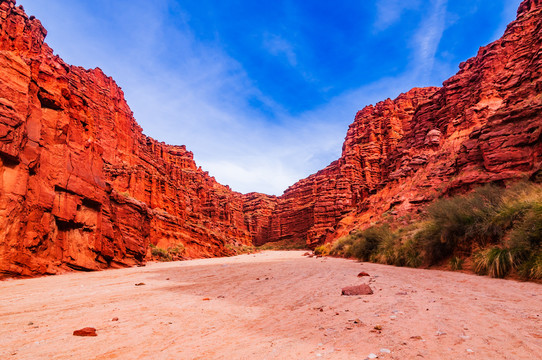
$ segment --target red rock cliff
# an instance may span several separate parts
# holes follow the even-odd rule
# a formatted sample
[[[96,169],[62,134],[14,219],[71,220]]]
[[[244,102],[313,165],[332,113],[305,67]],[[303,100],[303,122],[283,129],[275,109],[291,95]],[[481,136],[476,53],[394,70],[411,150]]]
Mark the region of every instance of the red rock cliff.
[[[386,212],[397,218],[416,211],[424,204],[453,191],[462,191],[476,185],[491,182],[503,182],[531,176],[540,172],[542,160],[542,0],[527,0],[520,4],[517,20],[510,24],[502,38],[481,49],[477,56],[461,64],[459,73],[443,83],[443,88],[414,89],[393,100],[387,100],[361,110],[348,130],[341,158],[323,170],[293,185],[280,198],[268,223],[271,241],[283,239],[305,240],[312,246],[335,238],[353,228],[366,226]]]
[[[254,193],[241,195],[220,184],[196,166],[191,153],[182,146],[169,146],[145,136],[135,121],[119,87],[98,69],[90,70],[66,65],[44,42],[46,32],[38,20],[26,16],[13,0],[0,2],[0,275],[25,275],[54,273],[67,268],[87,270],[144,263],[150,242],[163,248],[179,242],[186,246],[186,257],[222,255],[226,246],[283,240],[305,241],[312,246],[333,239],[354,227],[366,226],[386,212],[397,217],[410,213],[439,196],[487,182],[501,182],[540,174],[542,159],[542,1],[524,0],[519,7],[517,20],[511,23],[501,39],[481,49],[477,56],[460,65],[460,71],[440,88],[413,89],[394,100],[387,100],[361,110],[348,130],[341,158],[317,173],[294,184],[280,198]]]
[[[119,87],[99,69],[87,70],[65,64],[44,42],[46,32],[37,18],[28,18],[21,7],[16,7],[14,1],[1,1],[0,9],[0,272],[9,275],[26,275],[52,273],[65,268],[92,270],[106,267],[137,264],[144,261],[149,243],[164,247],[177,243],[185,244],[187,257],[221,255],[226,244],[250,244],[252,236],[245,224],[244,201],[242,196],[221,185],[195,165],[192,154],[182,146],[169,146],[145,136],[135,121]],[[258,225],[255,219],[252,224],[258,233]]]

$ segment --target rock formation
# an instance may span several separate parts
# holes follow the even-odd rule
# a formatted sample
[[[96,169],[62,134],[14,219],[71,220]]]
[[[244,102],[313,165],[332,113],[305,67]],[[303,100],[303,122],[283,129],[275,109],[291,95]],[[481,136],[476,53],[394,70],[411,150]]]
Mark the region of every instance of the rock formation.
[[[385,214],[399,218],[440,196],[489,182],[503,182],[527,176],[540,178],[542,159],[542,0],[524,0],[519,7],[517,20],[510,24],[502,38],[481,49],[477,56],[461,64],[459,72],[438,88],[415,89],[359,111],[347,133],[341,157],[324,169],[293,185],[280,197],[254,193],[239,194],[220,184],[194,164],[192,153],[183,146],[170,146],[145,136],[135,121],[119,87],[99,69],[87,70],[65,64],[44,42],[46,31],[38,20],[27,16],[14,0],[0,0],[0,276],[50,274],[69,269],[91,270],[144,263],[151,244],[164,248],[178,244],[185,247],[185,257],[225,255],[229,245],[261,244],[271,241],[302,241],[311,246],[331,240],[355,227],[366,226]]]
[[[93,270],[107,267],[140,264],[145,260],[149,242],[164,248],[176,243],[183,243],[187,257],[213,256],[226,254],[225,245],[251,244],[252,235],[245,223],[245,203],[243,196],[218,183],[194,163],[192,154],[182,146],[168,146],[144,135],[135,121],[119,87],[99,69],[87,70],[65,64],[44,42],[46,31],[38,20],[27,16],[21,6],[15,7],[15,1],[1,1],[0,9],[0,272],[6,275],[25,275],[54,273],[67,267],[82,270]],[[256,234],[261,230],[256,211],[250,224]],[[253,194],[253,198],[267,200],[266,196]]]
[[[438,197],[460,191],[465,191],[477,185],[491,182],[502,183],[526,177],[542,177],[542,0],[525,0],[519,7],[517,20],[508,26],[502,38],[480,49],[477,56],[461,64],[459,73],[443,83],[442,88],[413,89],[394,100],[387,100],[361,110],[348,130],[341,158],[323,170],[291,186],[282,196],[270,221],[272,238],[306,239],[311,246],[337,238],[354,228],[365,227],[387,215],[399,220],[408,214],[416,213],[422,206]]]

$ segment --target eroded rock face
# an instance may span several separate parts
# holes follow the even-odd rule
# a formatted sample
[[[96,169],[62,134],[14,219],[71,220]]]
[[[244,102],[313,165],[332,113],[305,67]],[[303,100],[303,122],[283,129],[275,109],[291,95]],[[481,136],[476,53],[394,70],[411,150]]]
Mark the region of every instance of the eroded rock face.
[[[306,238],[309,244],[314,245],[337,238],[354,228],[365,227],[380,219],[385,212],[397,220],[408,214],[416,213],[421,207],[440,196],[459,191],[465,191],[477,185],[492,182],[504,182],[542,174],[542,0],[531,0],[520,3],[517,20],[510,24],[502,38],[480,49],[477,56],[461,64],[459,73],[443,83],[442,88],[413,89],[394,100],[387,100],[361,110],[348,130],[341,158],[323,170],[291,186],[280,199],[271,223],[279,230],[271,232],[280,238]]]
[[[225,254],[225,244],[251,244],[253,236],[246,225],[243,196],[218,183],[194,163],[192,154],[182,146],[170,146],[145,136],[135,121],[119,87],[99,69],[87,70],[64,63],[44,42],[46,31],[37,19],[30,19],[14,1],[2,1],[0,8],[0,272],[6,275],[27,275],[53,273],[66,268],[88,270],[144,263],[149,243],[165,248],[176,243],[183,243],[188,258]],[[260,231],[257,211],[251,218],[255,234]],[[274,197],[256,196],[266,200]]]
[[[69,269],[91,270],[144,263],[151,243],[163,248],[183,243],[186,258],[227,254],[227,245],[258,244],[279,240],[305,242],[312,246],[334,239],[356,227],[364,227],[381,218],[383,213],[399,218],[411,213],[440,196],[488,182],[502,182],[542,173],[542,1],[524,0],[518,10],[518,19],[510,24],[502,38],[480,50],[477,56],[461,64],[459,72],[438,88],[413,89],[394,100],[389,99],[359,111],[347,133],[341,157],[324,169],[293,185],[280,197],[254,193],[241,195],[218,183],[194,163],[192,154],[183,146],[170,146],[143,135],[124,99],[121,89],[99,69],[87,70],[65,64],[44,42],[46,32],[37,19],[29,18],[13,0],[3,0],[0,7],[0,276],[47,274]]]

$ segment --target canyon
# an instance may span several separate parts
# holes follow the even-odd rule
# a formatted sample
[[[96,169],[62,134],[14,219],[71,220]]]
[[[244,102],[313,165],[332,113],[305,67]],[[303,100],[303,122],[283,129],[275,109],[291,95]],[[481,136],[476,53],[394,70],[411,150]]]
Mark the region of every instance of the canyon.
[[[354,229],[366,227],[386,214],[401,222],[408,215],[417,214],[427,204],[440,197],[465,191],[484,183],[504,183],[524,178],[540,181],[542,174],[542,0],[523,0],[514,20],[500,39],[480,49],[476,56],[460,64],[458,73],[443,83],[442,87],[416,88],[398,96],[366,107],[357,113],[346,134],[341,157],[324,169],[292,185],[279,197],[256,193],[240,194],[219,183],[194,162],[192,153],[183,146],[168,145],[146,136],[135,120],[119,86],[98,68],[89,70],[67,64],[44,42],[47,32],[38,19],[26,15],[22,6],[17,6],[14,0],[2,0],[0,9],[0,277],[54,274],[71,269],[87,271],[144,264],[150,253],[150,245],[163,248],[182,244],[185,259],[228,255],[231,247],[280,241],[306,243],[308,247],[332,241]]]

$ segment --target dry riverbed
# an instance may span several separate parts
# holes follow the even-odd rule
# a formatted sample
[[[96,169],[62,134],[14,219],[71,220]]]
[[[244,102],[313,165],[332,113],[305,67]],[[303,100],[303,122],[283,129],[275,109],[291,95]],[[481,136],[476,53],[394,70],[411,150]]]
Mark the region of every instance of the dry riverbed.
[[[151,263],[144,267],[88,273],[72,273],[56,276],[0,282],[0,359],[353,359],[364,359],[375,356],[381,359],[537,359],[542,355],[542,285],[449,272],[403,268],[331,258],[308,258],[296,252],[265,252],[253,255],[166,263]],[[368,283],[375,294],[362,296],[341,296],[341,287]],[[86,327],[97,328],[97,337],[72,336],[73,331]],[[366,271],[370,277],[357,278],[359,271]]]

